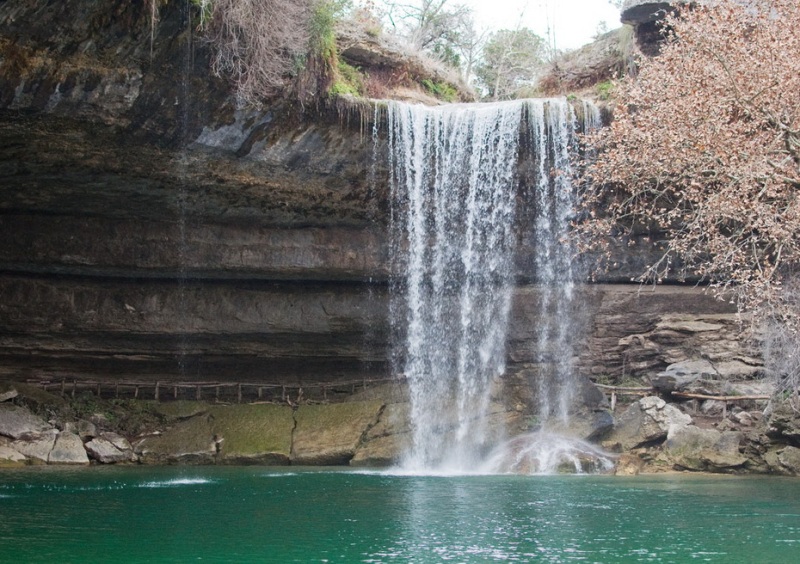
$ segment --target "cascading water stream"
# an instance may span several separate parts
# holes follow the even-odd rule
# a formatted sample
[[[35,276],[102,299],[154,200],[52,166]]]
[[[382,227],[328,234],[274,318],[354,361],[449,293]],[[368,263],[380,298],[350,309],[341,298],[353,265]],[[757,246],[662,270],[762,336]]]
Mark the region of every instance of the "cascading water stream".
[[[576,207],[576,191],[574,185],[573,156],[577,150],[577,132],[595,129],[601,125],[599,110],[593,104],[583,102],[583,123],[579,129],[573,107],[565,102],[550,101],[546,106],[532,103],[531,135],[534,160],[537,164],[533,195],[535,201],[533,226],[536,249],[535,258],[536,278],[540,289],[539,318],[537,326],[536,360],[540,370],[537,380],[537,420],[542,423],[555,420],[562,424],[567,424],[576,388],[574,361],[574,336],[577,332],[572,314],[575,282],[578,272],[574,260],[576,248],[570,236],[570,223]]]
[[[505,372],[505,331],[511,298],[514,237],[515,192],[512,188],[518,157],[522,104],[514,103],[436,108],[389,103],[389,144],[393,162],[394,246],[401,263],[396,266],[404,273],[399,290],[404,305],[399,317],[405,331],[405,352],[401,368],[410,386],[414,446],[404,465],[409,468],[429,468],[439,465],[461,468],[472,464],[488,439],[485,419],[492,380]]]
[[[543,419],[567,416],[571,390],[571,329],[568,323],[574,275],[568,229],[575,205],[570,154],[576,144],[576,114],[564,98],[436,107],[388,102],[388,133],[392,198],[392,244],[394,267],[392,317],[402,352],[396,356],[396,370],[406,376],[410,393],[413,445],[402,464],[406,471],[465,472],[483,467],[491,447],[503,441],[503,427],[488,424],[493,390],[506,368],[506,341],[515,277],[514,262],[520,224],[532,226],[537,251],[534,269],[542,290],[536,360],[549,366],[540,376],[538,415]],[[585,104],[588,128],[600,119],[593,106]],[[521,174],[525,163],[533,163],[533,174]],[[494,452],[492,461],[504,458]]]

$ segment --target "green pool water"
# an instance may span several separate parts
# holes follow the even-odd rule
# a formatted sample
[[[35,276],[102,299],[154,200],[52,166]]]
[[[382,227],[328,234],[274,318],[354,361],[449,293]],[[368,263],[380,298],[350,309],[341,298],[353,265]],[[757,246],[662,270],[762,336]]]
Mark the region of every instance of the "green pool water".
[[[273,470],[261,468],[126,468],[0,470],[0,562],[600,562],[800,562],[800,479],[675,476],[620,478],[604,476],[499,476],[427,477],[311,470]]]

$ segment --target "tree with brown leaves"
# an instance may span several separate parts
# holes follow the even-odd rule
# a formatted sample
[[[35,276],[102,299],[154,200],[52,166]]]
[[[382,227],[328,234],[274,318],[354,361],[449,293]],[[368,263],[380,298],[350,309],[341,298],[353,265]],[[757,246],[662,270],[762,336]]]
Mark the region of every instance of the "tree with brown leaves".
[[[679,264],[729,296],[735,296],[743,308],[779,318],[792,329],[798,330],[798,313],[781,292],[800,266],[800,4],[795,0],[738,0],[701,6],[668,16],[665,23],[666,42],[659,57],[643,61],[637,78],[620,83],[614,123],[592,139],[599,158],[588,169],[586,203],[592,217],[581,229],[598,240],[610,233],[621,235],[648,229],[655,235],[666,233],[664,254],[643,273],[642,280],[660,282]]]

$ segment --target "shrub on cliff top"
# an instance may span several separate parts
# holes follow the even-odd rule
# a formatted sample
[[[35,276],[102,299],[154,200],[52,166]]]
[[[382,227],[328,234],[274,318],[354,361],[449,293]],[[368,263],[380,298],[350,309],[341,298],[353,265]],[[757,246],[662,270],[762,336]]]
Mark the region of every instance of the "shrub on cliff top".
[[[210,18],[206,27],[207,38],[212,42],[214,50],[212,66],[215,73],[230,77],[234,84],[238,101],[243,104],[256,105],[266,96],[275,94],[284,87],[286,77],[290,75],[298,60],[306,56],[310,37],[309,22],[312,14],[313,0],[214,0]]]

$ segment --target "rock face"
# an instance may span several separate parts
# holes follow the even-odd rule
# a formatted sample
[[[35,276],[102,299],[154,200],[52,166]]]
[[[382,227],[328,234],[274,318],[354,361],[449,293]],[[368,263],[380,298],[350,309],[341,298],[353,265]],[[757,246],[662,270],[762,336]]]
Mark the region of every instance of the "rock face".
[[[629,407],[617,420],[616,424],[604,444],[617,450],[629,450],[652,443],[664,440],[670,431],[691,424],[692,420],[690,416],[683,413],[676,407],[667,403],[660,398],[651,396],[643,398]]]
[[[159,436],[147,437],[137,442],[134,447],[136,453],[145,464],[213,464],[217,453],[215,443],[208,416],[203,415],[179,423]]]
[[[747,460],[740,452],[739,447],[743,438],[741,433],[730,431],[721,432],[711,429],[701,429],[692,425],[684,425],[671,430],[667,439],[665,446],[667,454],[677,468],[699,471],[720,471],[736,469],[745,465]]]
[[[137,458],[128,440],[121,436],[115,433],[104,433],[100,436],[92,439],[84,445],[89,456],[93,459],[104,464],[111,464],[125,462],[135,462]]]
[[[365,432],[378,422],[383,406],[380,402],[358,402],[327,406],[301,406],[295,414],[297,425],[294,432],[292,450],[292,463],[300,465],[329,465],[348,464],[353,458]],[[338,421],[338,425],[332,424]]]
[[[150,52],[149,13],[142,3],[114,0],[92,2],[24,0],[0,3],[0,277],[0,375],[60,380],[65,373],[77,379],[223,381],[303,385],[326,383],[350,389],[353,382],[390,377],[392,361],[389,286],[392,270],[387,238],[390,216],[387,168],[382,159],[386,138],[371,139],[374,109],[348,105],[302,109],[278,100],[259,110],[235,109],[226,81],[209,76],[209,46],[198,39],[179,2],[165,3]],[[652,247],[620,244],[605,284],[581,284],[575,292],[576,367],[581,376],[617,380],[669,373],[684,361],[705,358],[719,374],[757,374],[761,367],[753,345],[744,339],[732,306],[693,288],[670,286],[647,291],[625,283],[650,261]],[[329,433],[305,406],[294,413],[289,406],[254,406],[239,425],[225,408],[205,406],[161,434],[138,441],[134,449],[146,463],[319,463],[384,464],[395,461],[410,439],[404,403],[380,400],[352,417],[352,427]],[[521,428],[522,411],[510,410],[535,383],[543,361],[533,353],[542,289],[536,285],[535,242],[521,236],[507,347],[506,403],[493,414],[497,424]],[[46,462],[57,441],[51,426],[4,403],[0,405],[0,433],[13,439],[30,459]],[[664,407],[640,405],[619,441],[629,446],[665,438]],[[131,461],[127,446],[81,425],[64,429],[81,437],[94,461]],[[584,438],[605,433],[610,422],[601,398],[582,395],[587,412],[570,434]],[[344,48],[350,60],[370,64],[367,42],[358,39]],[[790,424],[774,418],[776,433],[794,441]]]
[[[27,408],[9,404],[0,404],[0,434],[14,439],[18,439],[24,436],[37,434],[45,431],[51,429],[51,426],[42,419],[32,413]]]
[[[664,14],[671,6],[672,2],[655,2],[651,0],[625,0],[621,12],[621,22],[633,25],[638,25],[656,21],[662,18]]]
[[[26,435],[12,442],[10,447],[27,457],[32,463],[39,464],[46,464],[49,460],[50,454],[54,447],[58,433],[57,429],[49,429],[38,434]]]
[[[648,0],[626,0],[622,6],[621,15],[621,22],[634,26],[636,38],[639,48],[645,54],[653,56],[658,54],[663,37],[660,23],[666,14],[674,9],[673,4],[681,5],[690,3],[682,0],[675,2],[663,2]]]
[[[68,432],[61,432],[56,439],[53,448],[49,454],[47,461],[51,464],[89,465],[89,459],[82,440],[78,435]]]

